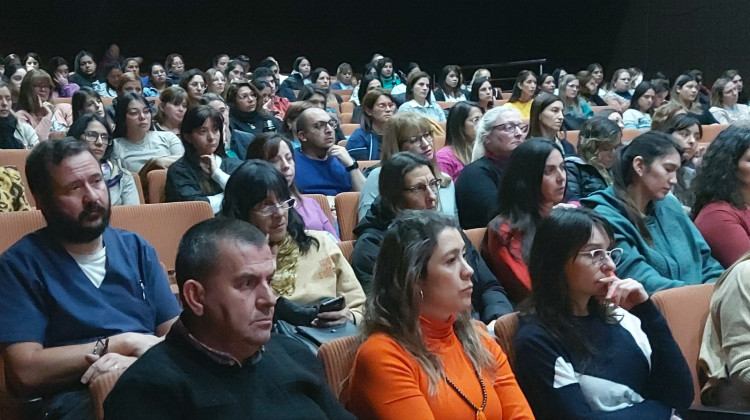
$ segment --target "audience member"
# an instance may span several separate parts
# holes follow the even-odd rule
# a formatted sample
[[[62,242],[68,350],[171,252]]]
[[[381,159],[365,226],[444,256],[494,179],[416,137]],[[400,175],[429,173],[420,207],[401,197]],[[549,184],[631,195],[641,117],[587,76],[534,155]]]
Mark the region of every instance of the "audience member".
[[[516,78],[510,98],[508,100],[507,105],[511,106],[519,110],[523,119],[528,121],[530,117],[530,112],[532,101],[537,91],[537,80],[536,75],[533,71],[527,70],[522,70]]]
[[[444,147],[437,151],[435,155],[440,171],[446,173],[456,182],[465,165],[471,164],[471,158],[476,130],[476,126],[483,114],[483,109],[473,102],[467,102],[463,101],[455,104],[450,110],[448,114],[446,130],[446,142]]]
[[[230,60],[230,55],[221,53],[215,56],[212,61],[212,68],[221,72],[224,73],[226,72],[228,64]]]
[[[302,146],[295,150],[296,173],[295,180],[298,187],[303,194],[321,194],[333,196],[341,192],[361,190],[365,180],[357,162],[350,156],[345,147],[335,144],[335,128],[338,127],[337,121],[322,109],[313,107],[300,113],[295,123],[295,129]]]
[[[231,83],[228,89],[226,98],[229,106],[230,122],[231,129],[235,131],[242,131],[256,136],[262,132],[277,131],[281,126],[281,122],[262,107],[263,101],[262,95],[258,88],[251,83],[243,81]]]
[[[415,112],[420,114],[437,122],[446,122],[445,114],[441,107],[435,102],[431,101],[430,96],[432,89],[431,79],[427,73],[420,71],[410,75],[406,82],[406,102],[399,107],[398,112]]]
[[[39,70],[40,62],[41,61],[40,57],[37,53],[31,52],[25,55],[21,61],[26,68],[27,72],[33,70]]]
[[[81,116],[88,114],[95,114],[103,118],[107,119],[109,127],[113,127],[113,123],[109,119],[105,112],[105,109],[100,96],[92,87],[81,87],[73,96],[71,101],[73,117],[73,122],[77,121]]]
[[[17,108],[18,98],[20,91],[21,84],[27,72],[24,66],[18,65],[8,65],[3,73],[5,80],[7,80],[9,84],[12,100],[14,110]]]
[[[393,98],[387,91],[377,88],[368,93],[364,98],[363,105],[364,112],[362,115],[361,126],[354,131],[349,138],[346,144],[346,149],[352,157],[357,160],[379,160],[383,134],[386,124],[393,115],[396,108]]]
[[[378,77],[374,75],[367,75],[362,80],[359,86],[356,87],[351,96],[350,101],[356,104],[352,114],[352,122],[357,123],[361,121],[362,111],[361,105],[365,95],[375,88],[383,88]],[[365,87],[363,89],[359,89],[361,85]]]
[[[659,290],[687,285],[714,282],[723,270],[720,264],[712,257],[710,248],[684,211],[678,199],[669,193],[677,181],[677,171],[681,164],[681,151],[668,134],[651,131],[637,137],[627,146],[620,150],[614,169],[614,184],[581,200],[582,204],[595,210],[609,221],[615,232],[616,246],[624,250],[622,262],[618,266],[618,276],[637,278],[642,283],[649,294]]]
[[[381,164],[370,171],[361,192],[358,207],[358,216],[359,220],[364,218],[371,206],[376,200],[379,194],[379,176],[382,163],[386,161],[399,151],[409,151],[422,156],[431,161],[434,168],[438,166],[435,157],[433,141],[434,128],[428,119],[416,113],[410,112],[403,112],[392,117],[386,125],[383,137],[383,147],[381,153]],[[449,175],[437,171],[435,175],[439,180],[440,184],[438,207],[440,212],[449,216],[456,217],[456,211],[455,188]]]
[[[337,71],[336,77],[337,81],[332,86],[333,89],[338,90],[350,90],[354,89],[354,84],[353,86],[352,79],[353,71],[352,66],[348,63],[343,63],[338,66]]]
[[[654,90],[654,97],[652,107],[652,111],[659,107],[664,103],[668,102],[668,98],[670,91],[669,82],[665,79],[656,78],[650,81],[651,86]]]
[[[560,94],[559,98],[563,105],[564,124],[566,129],[579,130],[582,123],[587,119],[594,115],[586,100],[582,99],[579,94],[580,90],[580,82],[575,75],[569,74],[560,78]]]
[[[714,257],[726,268],[733,264],[750,249],[750,181],[750,128],[744,122],[734,125],[721,132],[708,148],[692,184],[695,199],[692,212],[696,226],[710,247]]]
[[[206,79],[206,93],[214,93],[224,97],[227,87],[227,82],[226,77],[222,71],[215,68],[213,68],[206,71],[205,75]]]
[[[230,129],[229,124],[230,120],[229,115],[229,109],[223,97],[214,93],[205,93],[201,99],[200,104],[209,106],[220,113],[222,117],[223,126],[222,130],[224,146],[224,149],[228,157],[245,160],[245,156],[247,147],[253,140],[254,136],[250,134]],[[238,156],[241,152],[242,157]]]
[[[176,53],[172,53],[167,56],[165,62],[166,72],[166,76],[173,86],[174,85],[179,84],[180,79],[182,75],[186,68],[184,59],[181,55]]]
[[[287,79],[282,82],[282,86],[294,90],[299,90],[306,84],[311,83],[310,79],[311,67],[310,61],[304,56],[300,56],[295,59],[293,66],[293,70]]]
[[[332,93],[331,88],[330,77],[330,73],[324,68],[320,67],[311,72],[310,79],[312,85],[326,93],[326,103],[336,103],[340,104],[342,102],[342,98],[338,94]]]
[[[499,186],[499,190],[496,216],[488,224],[481,251],[483,258],[507,292],[512,302],[519,303],[529,295],[531,288],[529,273],[526,265],[539,221],[549,216],[553,206],[561,202],[564,196],[566,183],[566,172],[562,154],[552,142],[539,138],[532,138],[519,145],[512,153],[507,169]]]
[[[30,125],[18,120],[12,110],[12,102],[10,89],[8,84],[0,79],[0,149],[31,149],[39,143],[38,135]]]
[[[623,114],[623,123],[625,128],[633,129],[637,129],[643,132],[650,130],[652,122],[651,114],[652,110],[653,100],[655,94],[654,90],[648,82],[641,82],[635,89],[632,96],[629,109],[625,110]]]
[[[677,172],[677,181],[672,190],[672,192],[679,200],[685,209],[688,214],[694,202],[693,192],[691,186],[696,170],[693,162],[695,157],[699,155],[697,149],[697,145],[702,135],[702,128],[697,119],[692,114],[677,114],[666,121],[660,130],[671,135],[673,140],[682,150],[682,158],[681,165]]]
[[[614,72],[608,93],[607,91],[602,98],[608,105],[621,112],[623,112],[629,108],[632,95],[629,90],[630,89],[631,75],[627,69],[621,68]]]
[[[580,88],[579,95],[589,106],[607,106],[607,104],[599,95],[599,83],[593,75],[587,71],[579,71],[576,76],[579,81]]]
[[[693,399],[692,379],[686,362],[667,324],[638,279],[620,278],[613,273],[624,251],[614,247],[615,236],[610,225],[603,217],[585,209],[558,209],[539,225],[529,258],[529,270],[533,287],[529,305],[521,314],[518,332],[514,341],[518,382],[527,397],[536,419],[628,418],[679,419],[674,413],[688,409]]]
[[[600,97],[606,94],[606,90],[604,90],[604,72],[603,68],[601,64],[596,62],[591,64],[587,67],[586,71],[591,77],[594,81],[596,85],[590,92]],[[582,83],[582,92],[583,90],[584,83]]]
[[[221,214],[226,217],[248,221],[267,236],[276,256],[276,269],[271,285],[276,295],[283,297],[277,305],[277,318],[298,325],[323,327],[341,324],[351,321],[361,323],[364,311],[365,295],[351,267],[334,240],[324,232],[313,230],[305,230],[304,222],[295,209],[295,200],[290,193],[284,176],[268,162],[252,159],[239,167],[228,182]],[[339,310],[321,312],[302,323],[288,317],[280,310],[287,305],[312,306],[328,298],[344,296],[345,306]]]
[[[683,74],[676,79],[671,94],[671,101],[681,106],[687,113],[692,114],[697,118],[702,125],[717,124],[716,120],[710,112],[708,106],[702,106],[698,98],[699,87],[693,76],[687,74]]]
[[[243,81],[247,81],[246,73],[244,63],[237,59],[233,59],[227,64],[227,68],[226,73],[229,83],[234,83]]]
[[[394,65],[392,59],[388,57],[383,57],[378,60],[376,64],[376,69],[382,85],[383,89],[389,90],[402,83],[402,81],[396,73],[394,69]]]
[[[69,82],[70,73],[68,63],[64,58],[58,56],[52,58],[49,64],[48,71],[53,79],[54,83],[54,88],[52,94],[53,97],[60,97],[69,98],[80,88],[77,84]]]
[[[476,102],[485,112],[494,107],[495,105],[493,94],[493,87],[488,78],[483,77],[479,77],[472,81],[469,99],[469,101]]]
[[[154,120],[154,130],[171,132],[179,136],[182,123],[186,112],[188,108],[188,93],[181,86],[171,86],[164,89],[159,96],[160,100]]]
[[[612,121],[622,130],[624,129],[622,114],[618,111],[611,108],[606,108],[598,112],[597,116],[602,116]],[[652,123],[652,129],[653,127],[653,121]]]
[[[450,102],[458,102],[466,100],[466,93],[462,90],[463,80],[463,76],[460,67],[456,65],[446,65],[442,69],[438,85],[434,92],[434,96],[437,101]]]
[[[663,103],[659,108],[655,109],[652,118],[652,124],[651,129],[657,131],[663,131],[667,125],[667,121],[670,121],[673,116],[681,114],[687,114],[687,111],[679,104],[672,101]]]
[[[563,137],[558,137],[563,127],[564,118],[563,109],[563,103],[558,96],[540,93],[532,102],[529,124],[529,136],[545,138],[556,144],[559,149],[563,152],[564,156],[570,156],[576,154],[574,146],[568,140]]]
[[[525,140],[528,130],[528,124],[524,123],[517,109],[505,105],[486,112],[477,124],[472,156],[473,162],[465,167],[461,173],[456,184],[456,199],[460,224],[463,229],[486,227],[491,218],[496,214],[497,197],[501,180],[506,170],[512,151]]]
[[[473,269],[465,257],[465,241],[452,218],[429,211],[416,211],[402,214],[385,233],[375,272],[371,298],[368,302],[363,329],[365,341],[359,348],[350,377],[347,407],[361,419],[401,419],[406,417],[443,419],[478,418],[532,419],[531,410],[515,379],[507,359],[501,348],[488,334],[477,329],[471,319]]]
[[[550,74],[544,73],[539,76],[537,86],[536,94],[539,94],[541,92],[545,92],[549,94],[554,95],[557,86],[555,82],[554,77]]]
[[[186,153],[168,168],[166,183],[166,202],[191,201],[204,201],[209,203],[216,214],[220,211],[227,182],[230,176],[241,163],[238,159],[227,157],[223,137],[223,118],[220,112],[206,105],[201,105],[189,109],[186,113],[181,129],[181,140]]]
[[[144,96],[125,93],[118,103],[116,109],[113,156],[114,160],[119,160],[123,168],[132,172],[140,172],[142,168],[146,167],[147,171],[152,168],[165,168],[184,155],[184,148],[180,140],[174,133],[156,131],[152,130],[152,114],[148,103]]]
[[[289,139],[292,144],[294,149],[297,149],[301,147],[301,143],[298,138],[298,133],[296,129],[296,123],[298,118],[301,113],[308,109],[314,108],[314,106],[308,102],[302,101],[298,101],[291,104],[284,117],[282,133]]]
[[[206,89],[206,85],[205,74],[200,69],[190,69],[182,74],[179,84],[179,86],[187,92],[187,107],[192,108],[198,105],[199,101]]]
[[[565,166],[567,174],[567,183],[564,200],[566,202],[577,201],[588,196],[597,191],[603,190],[612,184],[612,175],[611,170],[615,163],[617,150],[621,145],[622,132],[615,122],[601,116],[595,116],[586,121],[579,132],[578,149],[579,156],[569,156],[565,158]]]
[[[42,143],[31,152],[26,164],[29,187],[47,223],[46,227],[25,236],[0,257],[0,285],[9,298],[0,308],[0,315],[4,321],[0,334],[7,377],[12,388],[29,401],[25,408],[30,410],[25,419],[94,419],[94,409],[87,384],[102,374],[127,368],[167,332],[179,313],[179,307],[170,290],[166,276],[152,247],[136,234],[107,227],[110,217],[110,201],[100,164],[84,143],[71,137]]]
[[[750,120],[750,108],[745,104],[738,103],[738,97],[739,93],[736,84],[728,79],[719,78],[714,83],[711,92],[711,107],[709,110],[719,124],[730,124],[740,120]]]
[[[96,74],[97,66],[92,53],[84,50],[79,52],[76,56],[74,62],[74,73],[70,78],[70,82],[74,83],[82,87],[90,87],[96,90],[102,83],[98,78]]]
[[[346,412],[326,385],[320,362],[303,346],[291,339],[270,334],[276,296],[272,287],[276,266],[273,255],[262,233],[249,224],[236,220],[218,218],[202,222],[188,230],[181,241],[177,256],[176,273],[184,310],[164,341],[156,346],[121,377],[105,402],[106,419],[236,419],[251,414],[262,418],[303,416],[310,419],[355,419]],[[279,404],[271,395],[283,396],[283,404]]]
[[[51,78],[47,72],[43,70],[32,69],[28,71],[21,84],[18,98],[17,109],[15,113],[17,119],[32,126],[41,141],[45,141],[49,139],[50,134],[52,127],[52,118],[54,111],[54,105],[50,102],[52,101],[51,94],[54,88]]]
[[[748,104],[748,96],[747,92],[743,88],[743,81],[742,77],[737,70],[731,69],[725,71],[721,78],[725,78],[730,80],[735,83],[738,91],[738,102],[744,104]]]
[[[263,81],[270,87],[270,92],[269,99],[265,106],[273,115],[279,119],[283,120],[290,105],[290,100],[280,94],[277,80],[271,70],[265,67],[258,67],[253,71],[254,83],[257,83],[258,80]]]
[[[145,94],[150,97],[158,96],[168,87],[172,85],[172,84],[167,78],[166,72],[163,66],[159,63],[153,63],[150,67],[148,79],[148,82],[145,86]]]
[[[295,164],[292,143],[282,135],[277,133],[265,133],[260,135],[255,139],[247,150],[247,159],[260,159],[272,163],[275,168],[281,172],[285,179],[291,196],[295,200],[294,208],[303,220],[306,229],[311,230],[325,231],[331,234],[338,242],[339,238],[333,225],[316,200],[300,193],[294,181],[295,175]]]
[[[110,127],[106,120],[97,114],[89,113],[76,120],[68,131],[67,135],[87,144],[92,154],[101,165],[103,180],[109,191],[110,205],[139,205],[141,200],[132,173],[123,169],[117,161],[112,159],[113,142],[114,138]]]

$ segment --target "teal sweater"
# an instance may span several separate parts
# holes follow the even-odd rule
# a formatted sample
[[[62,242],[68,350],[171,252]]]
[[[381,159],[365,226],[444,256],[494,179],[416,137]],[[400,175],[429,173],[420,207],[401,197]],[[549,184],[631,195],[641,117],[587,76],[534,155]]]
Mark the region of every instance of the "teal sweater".
[[[668,194],[662,201],[653,201],[646,217],[646,226],[653,239],[653,245],[649,245],[640,234],[636,226],[627,219],[625,211],[611,186],[606,189],[581,200],[582,205],[593,209],[604,217],[612,224],[615,234],[616,246],[624,250],[623,257],[616,270],[618,276],[622,278],[628,277],[641,281],[649,295],[659,290],[701,283],[715,282],[724,269],[712,256],[710,248],[690,219],[684,214],[681,204],[672,194]]]

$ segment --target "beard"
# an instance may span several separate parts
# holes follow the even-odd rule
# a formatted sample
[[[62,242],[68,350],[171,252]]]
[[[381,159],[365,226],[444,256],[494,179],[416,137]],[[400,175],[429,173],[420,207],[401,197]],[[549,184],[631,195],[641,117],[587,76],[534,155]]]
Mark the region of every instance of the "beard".
[[[55,237],[64,242],[78,244],[90,242],[99,237],[109,225],[111,210],[110,205],[106,206],[93,202],[86,206],[76,219],[72,218],[53,207],[50,211],[46,212],[45,216],[49,230]],[[85,225],[86,222],[97,216],[101,218],[100,222],[94,225]]]

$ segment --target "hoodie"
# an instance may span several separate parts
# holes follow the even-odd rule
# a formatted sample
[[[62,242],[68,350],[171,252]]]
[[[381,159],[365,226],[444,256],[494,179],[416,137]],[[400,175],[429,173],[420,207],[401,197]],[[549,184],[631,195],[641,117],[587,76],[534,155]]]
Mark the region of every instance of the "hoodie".
[[[367,296],[372,296],[371,290],[375,264],[386,230],[396,215],[389,207],[381,204],[380,197],[372,205],[369,210],[354,231],[358,238],[355,244],[351,260],[353,269]],[[474,270],[472,277],[473,288],[472,297],[472,316],[487,323],[514,310],[504,290],[477,251],[463,232],[459,228],[466,247],[466,260]]]
[[[616,246],[623,249],[623,256],[617,267],[617,275],[622,278],[631,277],[641,282],[649,295],[660,290],[689,285],[713,282],[722,274],[723,268],[711,255],[710,248],[693,223],[685,214],[679,201],[670,193],[662,200],[652,202],[647,209],[646,226],[653,239],[653,244],[649,245],[641,235],[635,225],[628,220],[622,203],[615,195],[614,188],[611,186],[602,191],[595,192],[590,196],[581,200],[581,204],[594,210],[606,218],[614,229]]]

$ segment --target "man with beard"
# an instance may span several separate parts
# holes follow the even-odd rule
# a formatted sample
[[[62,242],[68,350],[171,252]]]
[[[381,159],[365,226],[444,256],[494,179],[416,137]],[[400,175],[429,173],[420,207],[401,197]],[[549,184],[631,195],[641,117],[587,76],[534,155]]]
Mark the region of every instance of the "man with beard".
[[[31,152],[26,164],[29,186],[47,222],[47,226],[24,237],[0,256],[0,289],[4,292],[0,308],[0,348],[6,367],[10,388],[24,400],[24,418],[69,419],[94,419],[94,410],[86,384],[103,373],[126,368],[165,335],[179,313],[179,307],[169,288],[168,282],[154,249],[136,234],[108,227],[110,212],[109,192],[99,164],[84,142],[69,138],[42,143]]]

